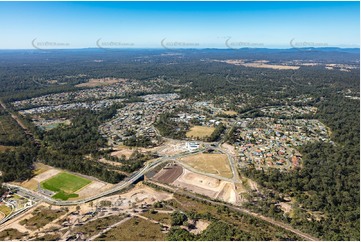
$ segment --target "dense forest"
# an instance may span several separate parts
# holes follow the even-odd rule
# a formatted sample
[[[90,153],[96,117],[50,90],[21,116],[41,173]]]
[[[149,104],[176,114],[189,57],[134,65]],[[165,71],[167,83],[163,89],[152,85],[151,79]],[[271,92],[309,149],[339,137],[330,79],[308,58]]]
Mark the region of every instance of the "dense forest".
[[[116,183],[122,180],[125,176],[115,171],[109,170],[104,164],[97,162],[100,154],[100,149],[105,147],[107,141],[99,134],[98,127],[101,123],[114,116],[118,107],[114,106],[110,108],[98,113],[86,110],[78,111],[78,115],[72,120],[70,126],[62,125],[47,132],[43,132],[42,136],[43,144],[39,152],[38,159],[40,161],[53,166],[93,176],[105,181],[112,183]]]

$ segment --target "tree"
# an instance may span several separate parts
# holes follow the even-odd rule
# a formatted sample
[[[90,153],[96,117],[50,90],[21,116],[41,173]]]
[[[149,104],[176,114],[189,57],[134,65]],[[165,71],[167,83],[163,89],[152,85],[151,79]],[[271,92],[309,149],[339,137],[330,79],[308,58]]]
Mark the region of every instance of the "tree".
[[[171,223],[172,226],[183,225],[184,222],[187,221],[187,216],[183,213],[179,211],[176,211],[172,213],[171,218],[172,218]]]

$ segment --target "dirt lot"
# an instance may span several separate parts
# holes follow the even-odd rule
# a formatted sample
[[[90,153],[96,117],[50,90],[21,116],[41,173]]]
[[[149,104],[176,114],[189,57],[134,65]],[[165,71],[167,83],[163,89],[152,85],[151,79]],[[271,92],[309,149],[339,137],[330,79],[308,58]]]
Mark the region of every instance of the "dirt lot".
[[[198,220],[197,222],[196,220],[195,226],[196,228],[189,231],[194,234],[199,234],[203,232],[203,231],[207,229],[207,228],[210,224],[210,222],[205,220]]]
[[[195,126],[191,128],[190,131],[187,132],[186,135],[189,138],[193,137],[195,138],[199,138],[201,139],[206,137],[210,137],[212,133],[213,133],[215,129],[214,127],[199,126]]]
[[[237,194],[235,190],[234,185],[229,182],[210,177],[194,173],[185,169],[184,170],[183,174],[176,179],[172,184],[174,186],[183,188],[187,190],[213,198],[217,198],[231,203],[237,203]]]
[[[203,172],[208,173],[214,174],[228,178],[232,178],[232,172],[229,163],[227,155],[223,154],[195,154],[197,155],[188,156],[184,158],[181,159],[181,161],[194,168]]]
[[[80,199],[94,195],[94,194],[102,192],[107,190],[113,187],[115,185],[112,185],[112,184],[100,181],[91,181],[93,182],[81,189],[76,192],[76,193],[80,196],[76,198],[77,200]]]
[[[154,180],[164,183],[171,183],[175,181],[183,172],[183,168],[181,166],[173,165],[175,166],[166,167],[164,168],[153,177]]]
[[[280,70],[296,70],[300,68],[299,66],[295,66],[279,65],[270,64],[256,63],[246,63],[242,65],[246,67],[260,68],[264,68]]]
[[[44,172],[39,174],[32,179],[34,179],[39,182],[45,181],[46,180],[60,173],[61,171],[57,169],[53,168],[54,169],[50,169]]]
[[[228,111],[224,111],[223,113],[227,115],[237,115],[238,113],[234,111],[230,110]]]
[[[252,62],[248,62],[248,63],[243,60],[239,59],[241,60],[230,60],[220,61],[223,62],[234,65],[241,66],[256,68],[265,68],[281,70],[295,70],[301,68],[298,66],[281,65],[269,64],[265,64],[269,62],[265,60],[261,60]]]
[[[136,149],[132,147],[128,147],[123,145],[122,145],[115,147],[116,151],[112,152],[111,155],[111,156],[115,156],[119,158],[123,156],[124,155],[126,159],[129,159],[130,157]]]
[[[96,87],[110,85],[120,82],[125,82],[128,80],[126,79],[107,78],[103,78],[101,79],[91,79],[87,82],[76,85],[76,87]]]
[[[122,163],[113,161],[110,161],[104,158],[102,158],[98,160],[100,162],[104,164],[108,164],[113,166],[117,166],[119,167],[123,165]]]
[[[110,201],[120,207],[124,206],[125,207],[129,207],[128,203],[144,203],[151,204],[157,201],[166,200],[173,198],[172,194],[171,194],[164,192],[157,191],[149,187],[142,184],[143,183],[138,183],[134,188],[127,192],[122,194],[106,197],[97,200],[93,203],[99,203],[102,201]],[[121,200],[121,204],[117,203]]]

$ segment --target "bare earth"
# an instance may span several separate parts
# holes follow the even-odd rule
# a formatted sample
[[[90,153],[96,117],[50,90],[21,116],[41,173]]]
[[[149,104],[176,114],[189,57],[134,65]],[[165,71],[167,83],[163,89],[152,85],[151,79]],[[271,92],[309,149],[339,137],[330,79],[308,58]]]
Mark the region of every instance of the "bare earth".
[[[19,185],[28,189],[32,190],[36,190],[40,182],[44,181],[56,175],[62,171],[53,168],[40,163],[37,163],[35,167],[35,174],[37,174],[37,175],[29,180],[19,183],[18,182],[14,182],[14,184]]]
[[[107,78],[103,78],[101,79],[91,79],[87,82],[76,85],[76,87],[94,87],[110,85],[120,82],[125,82],[128,80],[126,79]]]
[[[183,168],[180,166],[170,166],[172,167],[168,167],[164,168],[156,174],[153,178],[155,180],[164,183],[169,183],[167,184],[174,182],[183,172]]]
[[[223,113],[227,115],[237,115],[237,112],[230,110],[228,111],[224,111]]]
[[[194,173],[188,170],[184,169],[182,175],[177,178],[172,184],[174,186],[183,188],[187,190],[213,198],[221,199],[221,200],[232,203],[237,203],[237,194],[233,185],[229,182],[210,177]]]
[[[56,175],[61,172],[60,170],[56,169],[51,169],[49,170],[44,172],[34,177],[33,179],[37,181],[37,182],[41,182],[46,180]]]
[[[225,63],[234,65],[241,66],[256,68],[264,68],[282,70],[296,70],[300,68],[299,66],[282,65],[270,64],[265,64],[269,62],[265,60],[261,60],[252,62],[245,62],[245,60],[240,59],[238,60],[230,60],[218,61],[221,62],[225,62]]]
[[[205,220],[197,220],[195,226],[197,228],[189,231],[194,234],[199,234],[203,232],[203,231],[207,229],[207,228],[210,224],[211,223]]]
[[[92,181],[91,183],[81,189],[76,192],[76,193],[80,196],[76,198],[76,200],[91,196],[95,195],[94,194],[102,192],[107,190],[113,187],[114,185],[105,182],[97,181]]]
[[[227,155],[223,154],[204,154],[200,153],[202,154],[198,154],[182,158],[181,161],[189,165],[195,169],[202,171],[202,172],[214,174],[228,178],[232,178],[233,175],[230,167]]]

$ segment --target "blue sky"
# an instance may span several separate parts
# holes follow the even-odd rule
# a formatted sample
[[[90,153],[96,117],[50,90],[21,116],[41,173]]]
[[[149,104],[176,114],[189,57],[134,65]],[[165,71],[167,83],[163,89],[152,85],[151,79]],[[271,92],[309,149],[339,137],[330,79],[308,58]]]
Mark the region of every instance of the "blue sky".
[[[359,2],[0,2],[0,49],[30,49],[35,45],[41,48],[83,48],[100,46],[106,48],[113,46],[127,48],[161,48],[162,44],[168,48],[178,47],[201,48],[213,47],[218,48],[235,47],[233,48],[248,47],[290,48],[292,44],[302,47],[311,46],[318,47],[323,46],[360,47]]]

